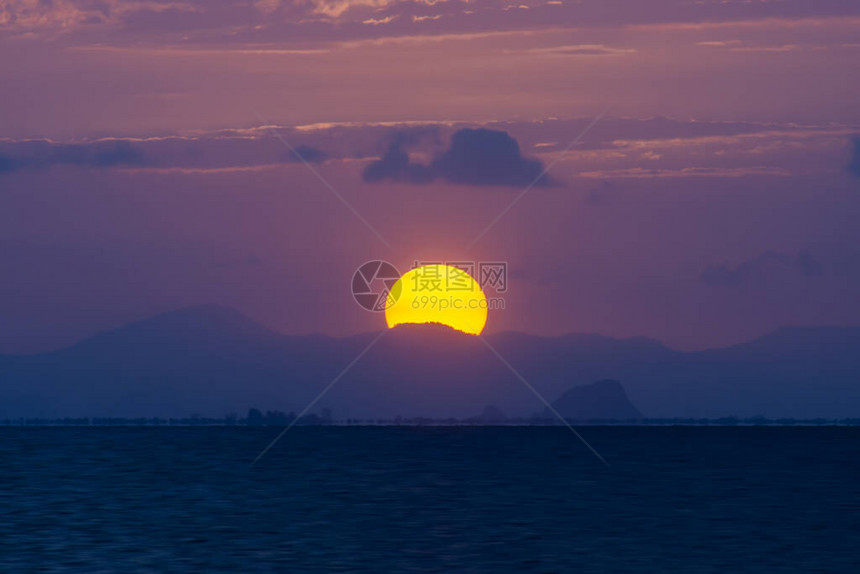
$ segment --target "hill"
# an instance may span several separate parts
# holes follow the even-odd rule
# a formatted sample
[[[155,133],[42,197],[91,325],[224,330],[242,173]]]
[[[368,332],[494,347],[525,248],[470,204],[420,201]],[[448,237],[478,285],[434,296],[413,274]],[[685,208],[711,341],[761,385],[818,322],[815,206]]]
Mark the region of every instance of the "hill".
[[[629,400],[621,384],[616,380],[605,379],[591,384],[573,387],[562,395],[552,403],[552,407],[567,420],[608,420],[631,421],[641,419],[642,415]],[[552,415],[548,408],[543,416],[549,419]]]
[[[84,416],[221,416],[228,413],[245,413],[249,407],[298,412],[378,335],[373,332],[340,339],[321,335],[288,336],[268,330],[231,309],[218,306],[198,306],[163,314],[97,335],[65,349],[38,355],[0,357],[0,418]],[[860,328],[788,327],[742,345],[693,353],[682,353],[645,338],[617,339],[595,335],[541,337],[517,333],[487,335],[485,339],[549,401],[559,400],[569,389],[604,379],[621,380],[634,407],[647,417],[692,417],[753,416],[809,418],[857,416],[860,411]],[[317,406],[331,408],[336,418],[450,417],[470,418],[490,403],[510,417],[530,416],[544,407],[478,338],[436,325],[402,325],[387,331]]]

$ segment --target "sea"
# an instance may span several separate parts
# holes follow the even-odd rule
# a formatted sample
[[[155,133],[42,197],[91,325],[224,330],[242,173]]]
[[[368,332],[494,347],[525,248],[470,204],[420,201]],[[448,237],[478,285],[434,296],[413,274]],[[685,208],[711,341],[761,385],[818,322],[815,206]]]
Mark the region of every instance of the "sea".
[[[241,573],[272,572],[451,573],[684,572],[697,573],[860,572],[860,427],[582,427],[577,430],[608,463],[604,464],[566,427],[509,427],[308,426],[292,428],[257,464],[251,462],[282,429],[275,427],[0,427],[0,572]]]

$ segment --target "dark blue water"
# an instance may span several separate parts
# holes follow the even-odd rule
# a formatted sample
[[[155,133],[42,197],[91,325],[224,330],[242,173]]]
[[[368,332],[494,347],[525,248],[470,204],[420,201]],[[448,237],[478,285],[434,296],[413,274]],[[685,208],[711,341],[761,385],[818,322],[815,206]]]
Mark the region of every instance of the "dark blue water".
[[[248,465],[279,428],[0,428],[0,572],[657,572],[860,572],[860,428],[584,428],[580,430],[612,466],[607,469],[564,428],[509,428],[301,427],[292,429],[256,467]]]

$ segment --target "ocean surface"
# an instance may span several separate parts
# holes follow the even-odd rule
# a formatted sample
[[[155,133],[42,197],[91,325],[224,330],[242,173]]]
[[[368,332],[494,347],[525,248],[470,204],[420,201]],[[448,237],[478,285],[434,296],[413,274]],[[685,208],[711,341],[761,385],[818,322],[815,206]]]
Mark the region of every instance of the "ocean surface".
[[[253,468],[249,463],[281,429],[270,427],[6,428],[0,428],[0,572],[373,572],[651,572],[860,572],[860,427],[581,427],[580,432],[609,462],[607,468],[564,427],[296,427]]]

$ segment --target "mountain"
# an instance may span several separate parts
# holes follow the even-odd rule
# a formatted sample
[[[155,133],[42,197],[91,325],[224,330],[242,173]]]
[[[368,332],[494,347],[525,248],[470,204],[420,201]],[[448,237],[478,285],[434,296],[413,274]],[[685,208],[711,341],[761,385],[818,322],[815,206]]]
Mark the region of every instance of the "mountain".
[[[573,387],[551,403],[552,407],[567,420],[634,420],[641,419],[642,415],[629,400],[621,384],[616,380],[606,379],[590,384]],[[551,418],[552,414],[548,408],[545,413],[545,418]]]
[[[543,405],[486,345],[486,341],[550,402],[558,400],[573,387],[605,379],[621,380],[630,401],[647,417],[694,417],[753,416],[811,418],[860,416],[860,327],[787,327],[742,345],[693,353],[675,351],[647,338],[617,339],[595,335],[541,337],[517,333],[500,333],[478,338],[438,325],[402,325],[381,333],[367,333],[339,339],[322,335],[286,336],[260,326],[234,310],[219,306],[198,306],[163,314],[94,336],[68,348],[31,356],[0,356],[0,419],[23,417],[104,416],[213,416],[247,412],[248,407],[298,412],[364,350],[373,344],[314,409],[331,408],[335,418],[472,417],[490,403],[514,419],[542,411]]]
[[[467,419],[471,422],[486,424],[494,424],[503,423],[509,420],[499,408],[493,405],[487,405],[481,413],[480,415]]]

